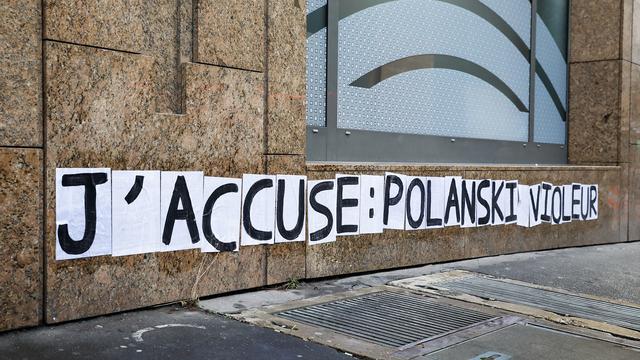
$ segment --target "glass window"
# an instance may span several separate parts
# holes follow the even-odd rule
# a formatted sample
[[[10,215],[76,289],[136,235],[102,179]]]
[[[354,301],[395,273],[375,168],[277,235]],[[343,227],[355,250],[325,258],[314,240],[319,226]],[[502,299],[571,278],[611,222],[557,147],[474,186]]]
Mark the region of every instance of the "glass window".
[[[568,0],[537,0],[536,39],[535,51],[536,57],[535,116],[534,141],[544,143],[565,144],[566,140],[567,86],[568,78],[567,74],[568,32]]]
[[[327,41],[327,19],[326,15],[327,5],[327,0],[308,0],[307,3],[307,69],[307,124],[314,126],[324,126],[326,117],[326,77],[327,49],[326,45]]]
[[[567,86],[567,0],[317,0],[307,0],[307,93],[308,155],[311,160],[350,160],[373,161],[560,163],[567,162],[565,149]]]

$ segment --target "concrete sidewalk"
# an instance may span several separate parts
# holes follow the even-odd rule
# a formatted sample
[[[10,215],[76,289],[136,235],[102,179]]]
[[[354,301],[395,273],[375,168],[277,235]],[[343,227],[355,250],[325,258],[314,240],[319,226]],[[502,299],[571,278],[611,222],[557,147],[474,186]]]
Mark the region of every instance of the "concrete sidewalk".
[[[173,306],[131,312],[57,325],[0,334],[0,359],[174,359],[341,359],[352,358],[350,354],[292,336],[237,321],[214,313],[230,314],[271,305],[289,304],[293,301],[330,294],[347,294],[353,290],[379,286],[394,281],[454,269],[460,269],[539,284],[571,291],[640,303],[640,243],[623,244],[569,249],[502,256],[457,262],[303,283],[293,290],[269,289],[201,300],[199,308],[192,309]],[[440,359],[469,359],[488,344],[505,351],[505,339],[510,339],[515,354],[535,354],[527,351],[528,337],[541,329],[518,328],[504,336],[484,337],[430,356]],[[545,333],[537,337],[537,350],[561,348],[570,351],[572,345],[591,349],[586,353],[609,358],[635,358],[636,353],[628,351],[625,346],[562,334]],[[599,348],[607,353],[597,354]]]
[[[640,242],[609,245],[573,248],[490,257],[390,271],[380,272],[341,278],[302,283],[297,288],[286,291],[278,290],[264,290],[214,298],[200,301],[200,305],[203,309],[218,313],[236,313],[246,309],[279,304],[290,301],[376,286],[383,285],[393,281],[455,269],[460,269],[552,287],[574,292],[595,295],[640,304]]]

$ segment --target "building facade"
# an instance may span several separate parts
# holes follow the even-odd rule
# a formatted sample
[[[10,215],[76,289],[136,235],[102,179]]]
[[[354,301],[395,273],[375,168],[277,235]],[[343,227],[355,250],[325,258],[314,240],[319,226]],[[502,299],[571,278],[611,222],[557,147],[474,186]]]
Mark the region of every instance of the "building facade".
[[[251,0],[128,0],[90,1],[70,0],[8,1],[0,3],[0,162],[0,330],[65,321],[233,291],[283,283],[291,279],[309,279],[516,252],[640,240],[640,189],[636,177],[640,171],[640,2],[634,0],[508,1],[401,0],[393,1]],[[198,250],[56,261],[55,170],[64,167],[166,170],[202,170],[208,176],[240,177],[244,174],[306,174],[310,180],[332,178],[337,174],[380,174],[392,172],[418,176],[461,176],[472,179],[514,179],[529,184],[543,182],[600,184],[599,217],[597,221],[530,227],[449,228],[411,232],[388,230],[381,234],[340,237],[336,242],[315,246],[298,243],[243,247],[240,252],[202,253]]]

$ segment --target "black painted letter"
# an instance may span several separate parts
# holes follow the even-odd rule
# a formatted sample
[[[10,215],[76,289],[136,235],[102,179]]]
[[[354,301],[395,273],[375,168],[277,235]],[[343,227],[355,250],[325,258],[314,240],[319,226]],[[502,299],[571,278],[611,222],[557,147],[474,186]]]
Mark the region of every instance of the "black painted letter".
[[[501,183],[499,187],[496,188],[496,181],[492,181],[492,191],[491,204],[492,212],[491,210],[492,218],[492,224],[496,224],[496,213],[501,221],[504,221],[504,216],[500,208],[499,203],[499,198],[502,191],[504,187],[504,182]]]
[[[516,212],[516,200],[517,200],[516,196],[518,195],[517,188],[518,183],[514,181],[505,181],[505,186],[509,191],[509,202],[510,206],[508,215],[505,218],[505,223],[510,224],[516,222],[518,219]]]
[[[399,176],[393,175],[386,175],[385,188],[384,207],[383,212],[383,221],[384,225],[388,225],[389,214],[389,210],[390,206],[396,205],[401,201],[403,194],[403,185],[402,181]],[[390,192],[392,182],[398,186],[398,192],[392,199]]]
[[[69,254],[76,255],[86,252],[92,245],[95,237],[96,225],[96,186],[107,182],[107,173],[81,173],[79,174],[66,174],[62,176],[62,187],[77,186],[84,186],[84,202],[85,224],[84,234],[82,239],[78,241],[73,240],[70,236],[68,230],[68,224],[63,224],[59,225],[57,231],[58,237],[62,250]]]
[[[162,237],[162,242],[166,245],[170,244],[174,226],[176,220],[185,220],[189,231],[192,243],[196,244],[200,240],[196,221],[195,220],[195,215],[184,175],[179,175],[176,180],[172,196],[165,221]],[[178,206],[181,202],[183,209],[179,210]]]
[[[452,208],[455,208],[456,223],[460,223],[461,219],[460,218],[460,199],[458,198],[456,182],[455,179],[452,179],[449,189],[448,188],[449,193],[446,204],[445,211],[444,219],[445,225],[449,222],[450,212]]]
[[[427,183],[427,190],[426,188],[427,196],[426,214],[427,218],[427,228],[434,227],[439,227],[443,225],[443,219],[439,218],[431,218],[431,212],[433,200],[432,192],[431,190],[432,180],[428,178]]]
[[[343,190],[344,186],[355,185],[359,185],[359,178],[355,176],[346,176],[344,177],[338,177],[337,182],[336,225],[337,234],[348,233],[353,233],[358,231],[358,224],[342,224],[342,209],[346,207],[358,207],[358,199],[353,198],[347,199],[343,199]]]
[[[298,215],[296,224],[293,229],[289,230],[286,229],[284,223],[284,210],[285,180],[283,179],[278,180],[276,219],[277,229],[280,235],[285,239],[290,241],[296,239],[302,231],[304,220],[305,183],[304,179],[299,179]]]
[[[413,229],[418,229],[422,224],[424,219],[425,209],[425,190],[423,182],[420,178],[414,178],[410,183],[408,187],[407,194],[406,205],[407,219],[409,226]],[[420,210],[419,215],[417,220],[412,217],[411,204],[412,189],[417,186],[420,193]]]
[[[476,183],[472,180],[470,180],[471,184],[471,192],[469,192],[466,185],[467,180],[462,180],[462,193],[461,216],[461,225],[465,226],[465,215],[468,209],[469,217],[470,215],[471,224],[476,224]]]
[[[334,181],[324,181],[317,184],[310,190],[309,197],[309,202],[312,209],[317,212],[323,215],[327,218],[327,225],[323,228],[316,231],[310,234],[309,239],[310,242],[314,242],[319,241],[327,237],[331,232],[333,225],[333,217],[330,209],[323,205],[317,202],[316,197],[320,192],[324,191],[333,190],[334,186]]]
[[[544,190],[544,208],[540,217],[542,221],[543,222],[550,223],[551,221],[551,217],[549,213],[548,212],[550,207],[549,204],[550,204],[549,193],[550,192],[552,188],[551,184],[546,183],[542,183],[541,187],[541,191]]]
[[[221,241],[216,237],[211,228],[211,220],[212,210],[215,203],[220,197],[228,193],[235,193],[239,191],[238,185],[231,183],[228,184],[225,184],[219,187],[210,195],[205,204],[203,214],[203,233],[206,240],[216,249],[221,252],[233,251],[236,250],[236,242],[227,243]]]
[[[482,197],[482,190],[491,186],[491,180],[483,180],[479,182],[477,189],[477,196],[478,202],[482,207],[486,209],[486,215],[477,219],[477,225],[479,226],[486,225],[490,223],[491,215],[491,209],[489,204],[487,200]]]
[[[253,239],[260,241],[268,241],[273,239],[273,231],[264,231],[254,228],[251,221],[250,211],[253,200],[259,191],[264,189],[273,187],[273,179],[263,179],[256,182],[248,189],[244,202],[242,210],[243,226],[247,234]]]

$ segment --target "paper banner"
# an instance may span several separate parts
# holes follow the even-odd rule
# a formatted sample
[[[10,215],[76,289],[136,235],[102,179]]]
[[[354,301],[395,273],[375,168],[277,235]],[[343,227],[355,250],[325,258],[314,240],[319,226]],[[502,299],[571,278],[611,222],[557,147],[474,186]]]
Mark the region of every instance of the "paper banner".
[[[241,194],[242,180],[234,178],[214,177],[204,177],[203,202],[203,209],[200,248],[204,252],[216,252],[239,251],[241,208]]]
[[[160,176],[160,171],[119,171],[113,170],[112,178],[112,256],[122,256],[135,254],[150,253],[160,251],[161,235]]]
[[[111,254],[111,172],[109,168],[57,168],[56,174],[56,260],[62,260],[105,255]]]
[[[310,245],[336,241],[336,235],[380,234],[385,229],[412,230],[442,228],[446,226],[468,227],[509,224],[530,227],[546,222],[557,225],[574,221],[599,219],[599,185],[577,184],[555,185],[545,182],[533,185],[520,185],[517,180],[469,180],[458,176],[438,177],[420,177],[389,173],[384,176],[337,174],[333,180],[310,181],[303,175],[261,175],[245,174],[242,179],[211,177],[204,177],[202,172],[112,171],[108,168],[87,169],[59,168],[56,172],[56,259],[61,260],[111,254],[115,256],[199,248],[204,252],[239,251],[239,246],[305,241],[308,235]]]
[[[336,209],[336,180],[310,180],[307,185],[308,189],[308,225],[309,245],[314,245],[336,241],[335,209]]]

